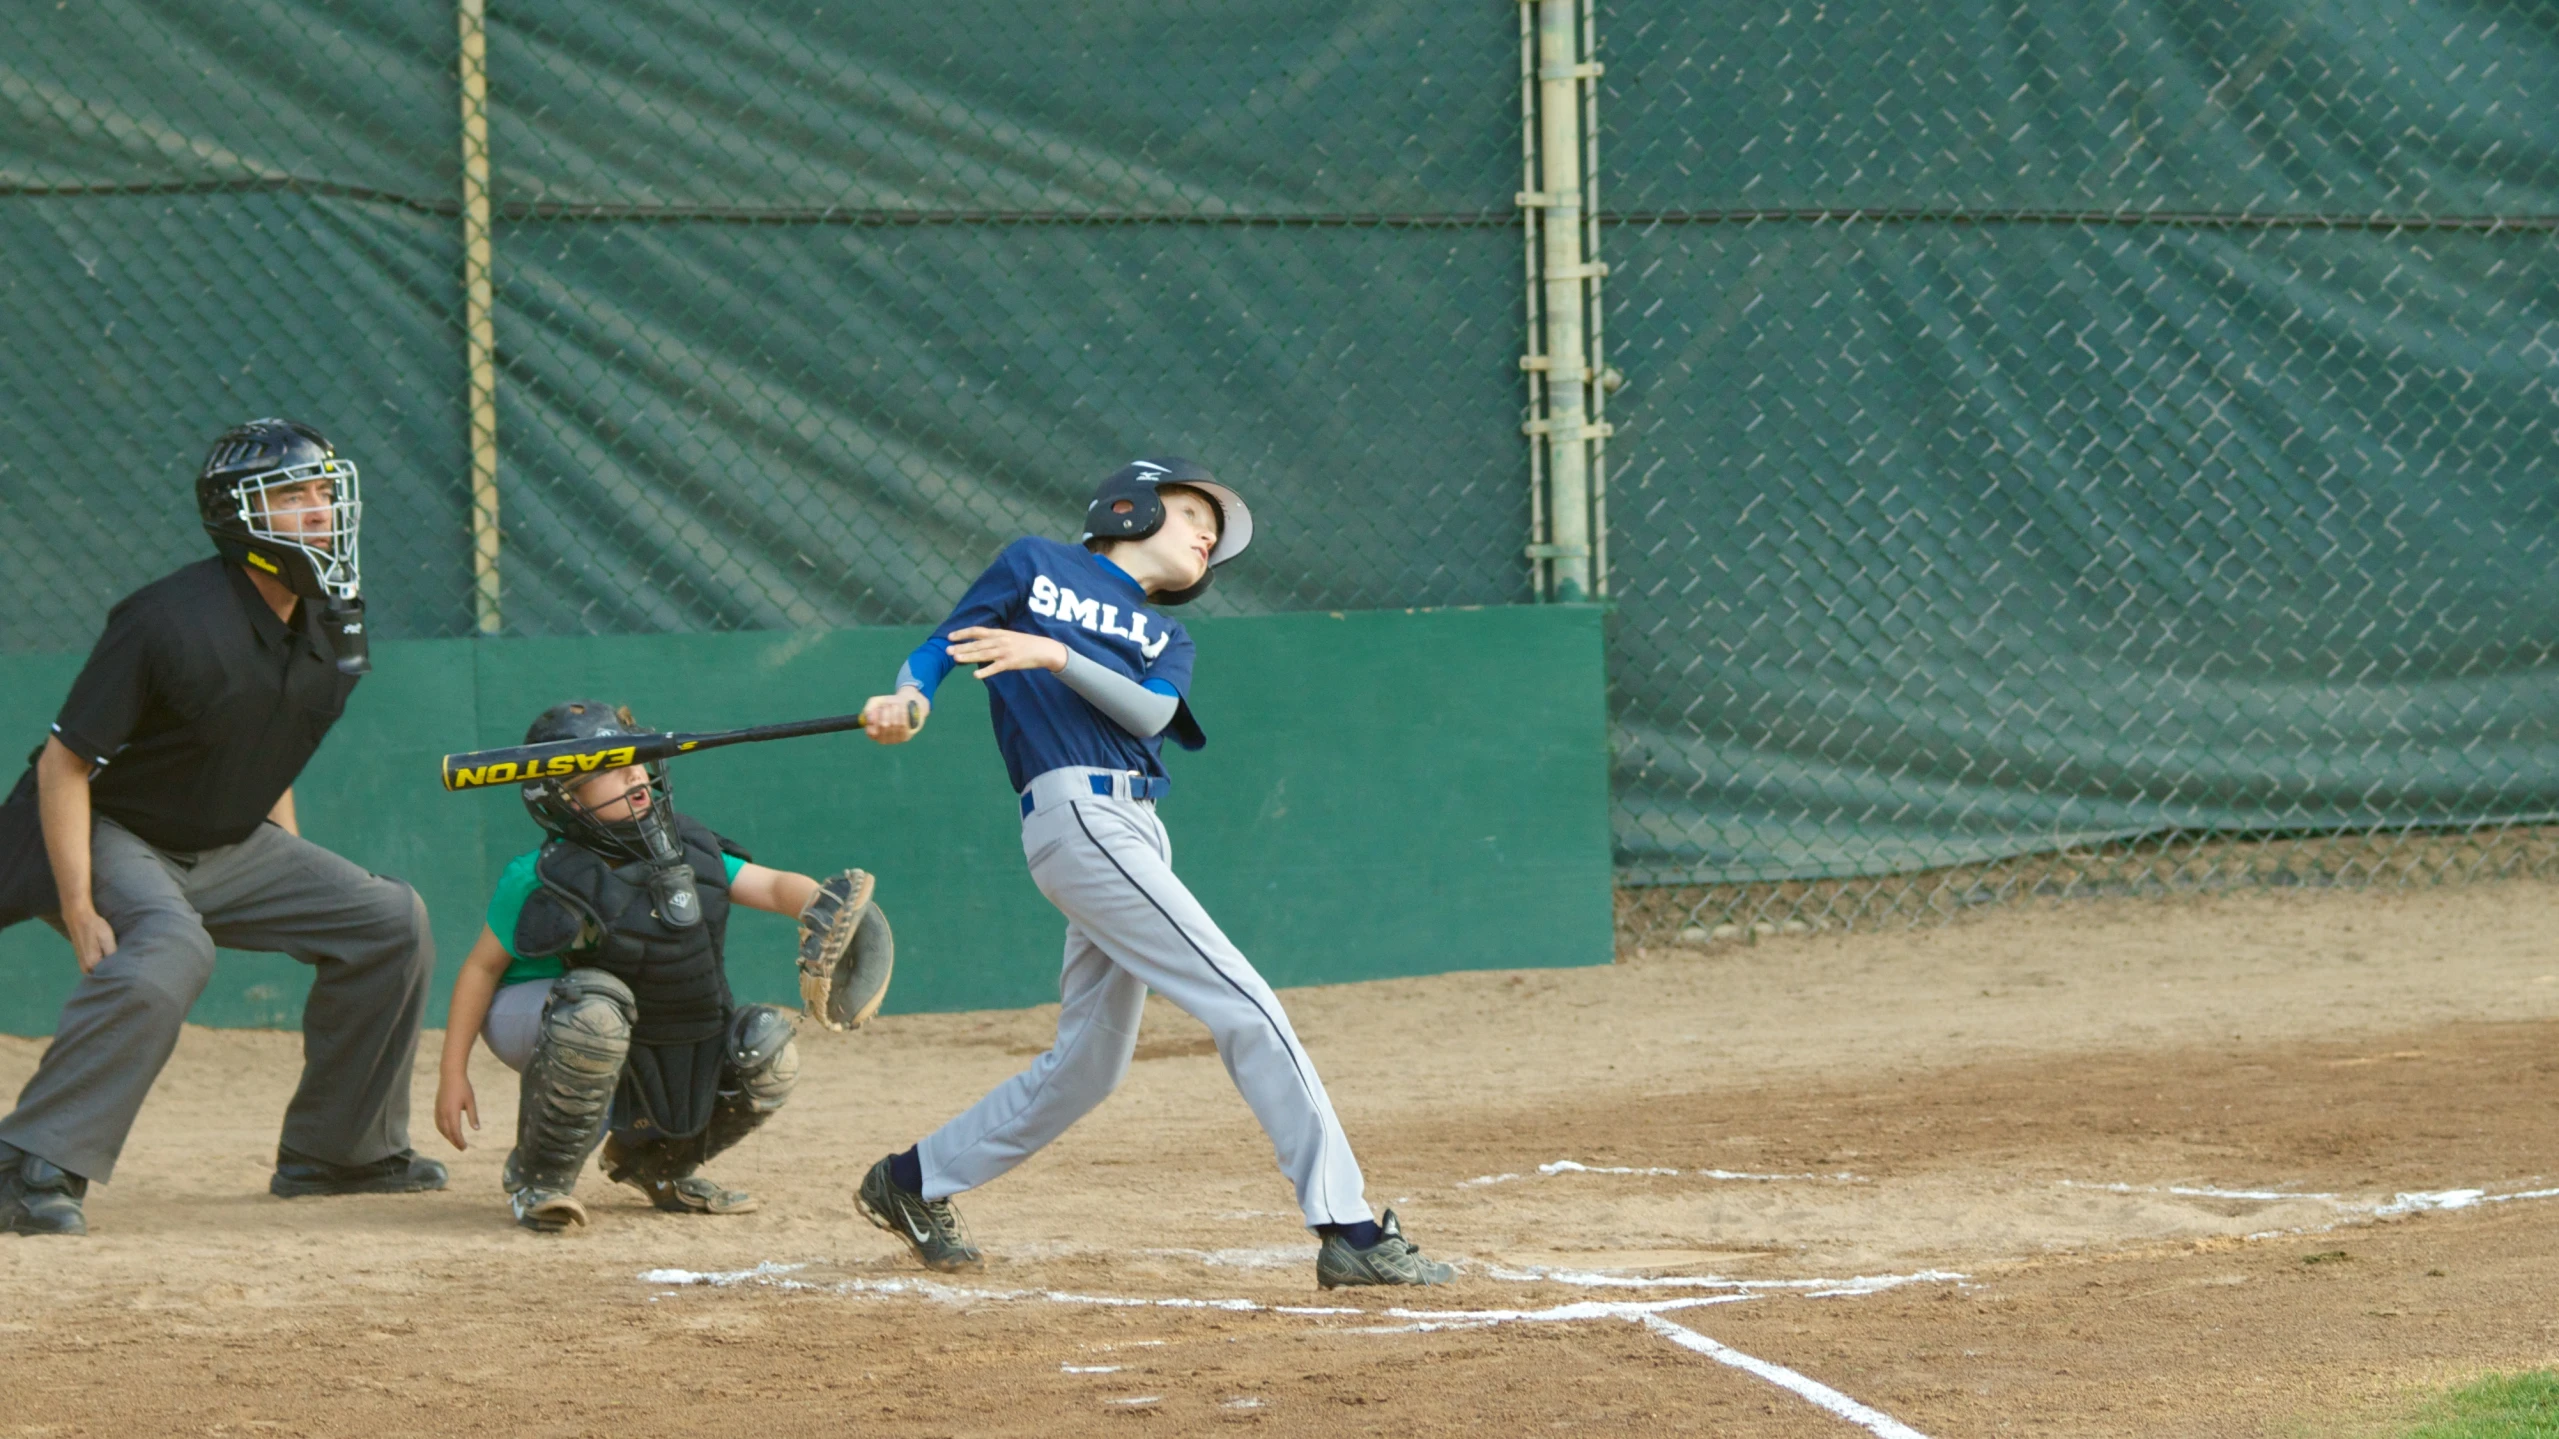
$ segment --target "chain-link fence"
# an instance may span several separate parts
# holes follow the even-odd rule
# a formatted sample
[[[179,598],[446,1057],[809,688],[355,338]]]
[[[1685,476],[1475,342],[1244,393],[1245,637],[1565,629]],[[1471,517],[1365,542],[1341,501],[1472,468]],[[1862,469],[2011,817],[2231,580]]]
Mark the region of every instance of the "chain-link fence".
[[[491,28],[509,628],[548,632],[839,625],[934,618],[1010,537],[1071,522],[1095,478],[1137,452],[1198,455],[1254,495],[1264,519],[1256,558],[1211,593],[1212,611],[1514,602],[1526,598],[1524,459],[1516,435],[1514,138],[1505,33],[1448,6],[1348,6],[1328,21],[1289,6],[970,4],[911,12],[715,5],[542,7]]]
[[[0,651],[75,649],[116,595],[201,551],[183,482],[214,429],[277,410],[319,421],[366,469],[368,594],[385,638],[835,626],[932,618],[1004,539],[1069,523],[1091,479],[1139,450],[1195,454],[1254,494],[1261,539],[1204,604],[1215,613],[1532,601],[1536,295],[1522,267],[1523,32],[1509,7],[1225,1],[928,7],[280,0],[245,8],[102,0],[14,16],[0,58],[0,399],[11,596]],[[1603,470],[1624,910],[1636,938],[1911,916],[2020,892],[2433,877],[2547,868],[2534,825],[2559,811],[2550,385],[2559,325],[2559,14],[2526,0],[2152,0],[1875,7],[1635,2],[1593,9],[1596,236],[1613,392]]]
[[[1516,100],[1509,29],[1437,7],[1368,4],[1320,17],[1275,4],[954,5],[907,12],[724,3],[508,7],[485,16],[488,260],[494,298],[499,633],[550,634],[853,625],[935,618],[1002,542],[1073,522],[1093,480],[1137,452],[1196,454],[1255,495],[1264,538],[1204,604],[1209,612],[1521,602],[1528,597],[1526,459],[1519,438]],[[24,440],[0,480],[50,494],[0,545],[30,599],[0,637],[11,651],[78,645],[114,596],[202,548],[179,490],[204,442],[229,418],[282,410],[318,420],[368,475],[368,588],[385,638],[475,632],[458,5],[287,0],[239,12],[127,1],[17,17],[30,44],[0,59],[14,124],[0,133],[0,296],[21,339],[0,361],[0,390]]]
[[[368,482],[368,592],[396,635],[461,633],[469,614],[469,527],[459,395],[463,367],[456,198],[455,22],[450,5],[186,6],[81,1],[73,6],[14,6],[0,22],[0,398],[8,440],[0,448],[0,564],[8,575],[0,651],[83,649],[115,598],[207,550],[188,486],[212,436],[239,419],[278,411],[314,418],[360,460]]]
[[[1601,9],[1611,361],[1624,370],[1612,486],[1620,875],[1627,930],[1650,939],[1905,918],[2012,895],[2433,878],[2549,869],[2550,845],[2526,827],[2557,813],[2552,367],[2559,338],[2559,13],[2544,5],[2157,3],[1831,7],[1749,0],[1716,8],[1616,3]]]

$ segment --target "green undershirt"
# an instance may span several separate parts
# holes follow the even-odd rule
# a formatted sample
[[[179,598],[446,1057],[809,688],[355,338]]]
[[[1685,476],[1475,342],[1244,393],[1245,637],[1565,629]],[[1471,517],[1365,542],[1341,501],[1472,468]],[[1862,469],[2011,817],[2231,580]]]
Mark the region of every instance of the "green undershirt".
[[[517,955],[512,944],[523,904],[541,887],[536,871],[539,849],[518,855],[504,868],[487,909],[487,926],[512,959],[500,980],[500,987],[524,982],[557,979],[567,968],[565,955],[529,958]],[[727,881],[733,886],[746,861],[723,853]]]

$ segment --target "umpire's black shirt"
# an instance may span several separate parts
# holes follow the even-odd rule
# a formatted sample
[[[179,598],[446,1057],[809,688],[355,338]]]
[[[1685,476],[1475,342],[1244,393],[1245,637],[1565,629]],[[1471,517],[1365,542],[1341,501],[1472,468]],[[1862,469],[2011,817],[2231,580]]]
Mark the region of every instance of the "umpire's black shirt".
[[[95,767],[90,788],[92,810],[160,849],[189,853],[239,842],[252,833],[296,778],[342,710],[358,679],[338,672],[312,604],[299,606],[293,626],[279,621],[243,570],[211,557],[147,585],[117,604],[53,725],[53,735]]]

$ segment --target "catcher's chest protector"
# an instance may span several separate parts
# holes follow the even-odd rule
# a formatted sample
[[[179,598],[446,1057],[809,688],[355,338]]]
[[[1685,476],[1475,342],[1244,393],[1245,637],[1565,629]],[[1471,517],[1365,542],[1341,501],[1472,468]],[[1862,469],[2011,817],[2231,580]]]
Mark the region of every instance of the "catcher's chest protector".
[[[733,1004],[723,964],[725,927],[730,905],[724,852],[731,847],[710,829],[679,813],[675,817],[683,853],[694,874],[702,912],[701,923],[680,930],[663,924],[654,912],[645,860],[614,865],[590,851],[557,838],[544,845],[535,865],[541,888],[528,898],[517,920],[515,953],[528,957],[564,954],[573,965],[603,969],[630,987],[638,1008],[630,1056],[617,1102],[616,1127],[636,1123],[676,1138],[698,1132],[709,1120]]]

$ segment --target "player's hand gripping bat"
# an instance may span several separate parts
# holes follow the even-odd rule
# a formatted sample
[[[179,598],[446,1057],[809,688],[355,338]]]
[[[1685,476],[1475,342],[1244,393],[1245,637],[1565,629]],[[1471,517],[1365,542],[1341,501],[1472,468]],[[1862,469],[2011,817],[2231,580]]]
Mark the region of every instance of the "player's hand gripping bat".
[[[450,792],[538,779],[606,771],[723,746],[830,733],[863,728],[864,715],[855,714],[702,733],[663,732],[565,740],[447,755],[442,759],[442,784]],[[921,724],[920,708],[910,700],[907,715],[910,729]]]

